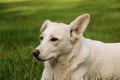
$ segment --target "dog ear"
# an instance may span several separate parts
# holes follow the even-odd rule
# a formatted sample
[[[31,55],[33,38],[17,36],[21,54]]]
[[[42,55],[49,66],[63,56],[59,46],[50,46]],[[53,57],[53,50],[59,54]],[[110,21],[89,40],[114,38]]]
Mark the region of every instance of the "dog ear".
[[[49,20],[48,20],[44,21],[44,23],[42,25],[41,30],[40,28],[41,34],[48,26],[48,24],[52,21]]]
[[[81,36],[82,36],[86,28],[87,27],[90,20],[90,18],[89,14],[86,14],[82,15],[78,17],[72,22],[70,24],[70,34],[72,39],[79,39],[80,37]]]

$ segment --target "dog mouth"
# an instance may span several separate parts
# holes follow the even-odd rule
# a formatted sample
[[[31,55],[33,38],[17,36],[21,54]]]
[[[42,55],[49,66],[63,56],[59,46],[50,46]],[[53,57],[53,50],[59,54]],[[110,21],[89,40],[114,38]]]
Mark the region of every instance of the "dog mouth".
[[[41,62],[52,60],[55,58],[53,57],[51,57],[47,59],[43,59],[39,57],[34,57],[39,61],[43,61]]]

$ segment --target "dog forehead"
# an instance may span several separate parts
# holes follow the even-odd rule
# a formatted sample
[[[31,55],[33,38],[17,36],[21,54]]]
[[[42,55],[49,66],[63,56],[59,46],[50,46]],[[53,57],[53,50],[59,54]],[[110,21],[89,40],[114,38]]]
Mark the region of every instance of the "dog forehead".
[[[49,26],[48,24],[48,28],[57,29],[59,29],[63,31],[67,29],[65,28],[69,26],[68,25],[63,23],[58,23],[52,22]]]
[[[55,34],[58,35],[56,34],[60,35],[65,34],[68,30],[69,25],[61,23],[55,23],[53,22],[49,24],[47,28],[44,32],[44,34]]]

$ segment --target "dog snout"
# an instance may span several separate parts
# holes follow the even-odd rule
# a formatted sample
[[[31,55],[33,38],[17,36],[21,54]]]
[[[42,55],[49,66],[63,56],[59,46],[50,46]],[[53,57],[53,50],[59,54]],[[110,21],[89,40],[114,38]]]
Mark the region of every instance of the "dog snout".
[[[38,55],[39,57],[40,51],[39,50],[35,50],[32,52],[33,56],[37,57]]]

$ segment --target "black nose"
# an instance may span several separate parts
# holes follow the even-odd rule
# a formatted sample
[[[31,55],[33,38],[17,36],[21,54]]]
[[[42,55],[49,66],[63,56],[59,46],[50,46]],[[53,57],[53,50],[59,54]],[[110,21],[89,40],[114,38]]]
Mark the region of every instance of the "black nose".
[[[39,50],[35,50],[32,52],[33,56],[37,57],[40,53],[40,51]]]

